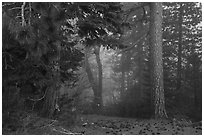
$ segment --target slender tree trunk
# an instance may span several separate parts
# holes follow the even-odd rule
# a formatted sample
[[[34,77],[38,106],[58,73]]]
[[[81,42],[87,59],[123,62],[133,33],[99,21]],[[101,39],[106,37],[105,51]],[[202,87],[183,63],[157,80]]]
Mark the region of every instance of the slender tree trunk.
[[[128,64],[129,65],[127,70],[126,71],[126,76],[125,74],[126,78],[126,83],[125,90],[127,90],[130,86],[130,80],[129,71],[130,73],[129,68],[132,67]],[[127,61],[131,60],[131,55],[130,51],[127,51],[126,58],[125,60],[129,60]]]
[[[143,66],[143,62],[142,58],[143,60],[142,53],[142,45],[139,45],[138,50],[139,51],[138,54],[139,52],[138,57],[139,55],[138,60],[138,65],[139,69],[138,67],[139,81],[139,96],[142,97],[143,96],[142,92],[143,94],[143,68],[144,70]]]
[[[26,2],[23,2],[22,6],[21,7],[21,14],[22,26],[26,26],[26,23],[24,14]]]
[[[181,86],[181,82],[182,78],[181,77],[182,63],[182,28],[183,18],[182,20],[183,14],[183,10],[182,3],[180,4],[179,15],[179,39],[178,43],[179,41],[178,46],[178,55],[177,70],[177,90],[179,90]]]
[[[126,87],[128,90],[131,86],[131,81],[129,73],[130,72],[126,72],[127,85]]]
[[[124,94],[125,88],[125,74],[124,70],[122,70],[121,81],[121,90],[122,94]]]
[[[164,88],[163,85],[163,72],[162,49],[162,3],[151,3],[150,6],[151,11],[150,16],[151,21],[150,26],[150,53],[152,66],[151,82],[152,80],[152,88],[154,104],[154,114],[155,118],[166,118],[167,116],[165,108]]]
[[[94,52],[96,57],[96,60],[98,68],[98,85],[97,83],[98,87],[97,89],[98,93],[98,96],[97,96],[99,100],[98,99],[98,104],[97,104],[99,108],[99,109],[103,106],[102,93],[102,82],[103,78],[102,65],[100,58],[100,47],[99,46],[95,46],[94,48]]]
[[[198,79],[197,72],[198,74],[197,70],[198,71],[196,67],[197,64],[193,63],[193,74],[192,72],[193,76],[193,81],[194,95],[194,104],[195,108],[198,108],[199,103],[198,90]]]
[[[28,24],[31,25],[31,21],[32,13],[32,5],[30,1],[29,3],[29,15]]]
[[[121,64],[120,62],[121,66],[121,72],[122,70],[121,75],[121,92],[123,96],[125,89],[125,72],[123,64],[124,58],[124,54],[126,53],[122,53],[121,60]]]
[[[191,83],[193,83],[194,93],[194,106],[196,109],[201,108],[203,107],[198,105],[202,104],[202,94],[199,95],[199,87],[200,89],[199,83],[202,81],[199,81],[199,67],[198,60],[199,60],[197,56],[196,57],[195,48],[196,47],[192,48],[192,54],[193,52],[192,57],[193,58],[192,61],[193,59],[192,65],[193,69],[192,70],[192,78],[193,82]]]
[[[138,42],[138,61],[137,59],[138,64],[138,68],[139,82],[139,96],[142,97],[143,95],[143,68],[144,70],[143,61],[143,43],[142,45],[143,41],[142,40]],[[142,23],[142,22],[138,24],[138,27],[144,29],[144,27]]]

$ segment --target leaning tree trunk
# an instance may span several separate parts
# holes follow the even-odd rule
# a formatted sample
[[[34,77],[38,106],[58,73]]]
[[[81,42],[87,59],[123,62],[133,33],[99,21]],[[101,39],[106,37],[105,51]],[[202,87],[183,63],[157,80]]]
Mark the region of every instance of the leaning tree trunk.
[[[57,100],[60,87],[60,71],[59,73],[60,65],[59,67],[60,56],[61,48],[59,40],[58,42],[53,43],[55,44],[57,48],[57,53],[58,51],[56,58],[51,61],[59,62],[56,64],[52,64],[54,65],[52,69],[50,70],[52,75],[51,77],[52,81],[47,87],[46,91],[45,92],[45,96],[42,110],[42,114],[43,116],[51,118],[53,115],[56,109],[59,109],[57,108],[56,108],[58,104]]]
[[[94,104],[93,105],[95,106],[93,106],[95,110],[98,108],[97,105],[99,101],[98,93],[97,84],[94,79],[93,74],[91,70],[90,65],[88,59],[89,47],[85,47],[85,68],[88,78],[94,94]]]
[[[180,4],[179,15],[179,36],[178,51],[178,55],[177,70],[177,90],[179,90],[181,86],[181,73],[182,67],[181,62],[182,64],[182,57],[181,59],[182,53],[182,24],[183,12],[182,3]]]
[[[48,86],[50,87],[47,87],[45,94],[44,102],[43,106],[42,113],[43,116],[51,118],[53,116],[55,109],[57,95],[56,90],[56,88],[54,82],[53,85]]]
[[[162,51],[162,3],[151,3],[150,5],[151,13],[150,17],[151,21],[150,26],[150,52],[152,67],[152,72],[151,76],[152,86],[153,97],[154,107],[154,114],[155,118],[166,118],[167,116],[165,108],[164,88],[163,83],[163,70]]]
[[[102,68],[102,64],[100,58],[100,47],[99,46],[95,46],[94,48],[94,52],[96,56],[96,60],[98,68],[98,85],[97,83],[98,87],[98,94],[97,98],[98,98],[97,104],[99,111],[103,105],[102,96],[102,79],[103,75]]]

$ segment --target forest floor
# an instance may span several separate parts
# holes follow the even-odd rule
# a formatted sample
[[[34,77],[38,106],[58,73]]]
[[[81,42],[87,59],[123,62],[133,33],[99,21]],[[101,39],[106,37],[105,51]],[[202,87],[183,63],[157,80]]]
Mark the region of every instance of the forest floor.
[[[78,121],[72,126],[66,126],[66,120],[62,123],[57,120],[53,120],[36,117],[30,118],[29,122],[30,121],[22,131],[12,132],[7,131],[2,134],[16,134],[39,135],[160,135],[158,134],[165,135],[202,135],[202,122],[193,123],[183,119],[179,120],[176,119],[172,120],[165,119],[167,120],[142,119],[126,118],[95,115],[81,115],[77,117]]]

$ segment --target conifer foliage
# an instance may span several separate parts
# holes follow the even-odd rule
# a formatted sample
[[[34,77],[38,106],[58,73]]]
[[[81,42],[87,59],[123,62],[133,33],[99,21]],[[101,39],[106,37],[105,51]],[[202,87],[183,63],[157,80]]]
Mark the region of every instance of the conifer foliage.
[[[24,95],[24,100],[28,99],[33,102],[30,109],[34,109],[35,105],[38,101],[42,101],[41,106],[43,115],[51,117],[56,109],[55,107],[57,103],[58,94],[57,90],[59,89],[61,83],[68,80],[73,83],[77,78],[74,72],[79,66],[83,56],[83,52],[74,46],[81,42],[87,46],[92,46],[97,43],[98,44],[107,43],[107,36],[109,36],[121,33],[120,27],[121,21],[120,15],[121,7],[120,3],[50,3],[39,3],[25,2],[21,3],[7,2],[3,4],[3,84],[3,93],[7,94],[7,87],[11,86],[11,85],[20,90],[20,94]],[[30,92],[27,91],[28,87],[31,88]]]
[[[66,8],[69,7],[69,2],[66,6],[62,3],[3,3],[3,31],[3,54],[3,80],[4,82],[3,87],[5,88],[11,84],[18,87],[23,94],[28,91],[22,91],[22,87],[28,84],[38,89],[39,93],[44,101],[48,101],[49,107],[44,104],[44,112],[49,113],[44,115],[51,116],[54,112],[57,94],[53,93],[58,87],[63,80],[68,78],[70,79],[74,78],[73,72],[79,64],[83,54],[81,52],[74,48],[75,41],[71,40],[71,34],[75,34],[71,29],[72,27],[69,22],[66,21],[68,17],[75,17],[70,14],[66,13],[67,12]],[[30,92],[33,93],[25,98],[30,98],[30,96],[35,93]],[[38,101],[39,98],[33,100]],[[66,71],[71,69],[73,71]],[[47,100],[49,99],[52,103]]]

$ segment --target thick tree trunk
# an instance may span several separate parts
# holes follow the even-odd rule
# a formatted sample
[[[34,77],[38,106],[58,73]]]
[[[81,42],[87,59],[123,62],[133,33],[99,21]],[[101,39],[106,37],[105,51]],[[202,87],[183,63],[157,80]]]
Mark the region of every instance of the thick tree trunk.
[[[97,104],[99,108],[99,109],[103,106],[102,93],[102,80],[103,78],[102,65],[100,58],[100,47],[99,46],[95,46],[94,48],[94,52],[96,56],[96,60],[98,68],[98,85],[97,83],[98,87],[97,90],[98,88],[98,97],[97,95],[98,99],[98,103],[97,101],[98,104]]]
[[[150,53],[152,66],[151,82],[152,80],[152,88],[154,104],[154,114],[155,118],[166,118],[167,116],[165,108],[164,88],[163,85],[163,72],[162,49],[162,3],[151,3],[150,6],[151,12],[150,35]]]
[[[182,20],[183,14],[183,10],[182,3],[180,4],[179,15],[179,39],[178,43],[179,41],[178,46],[178,55],[177,70],[177,90],[179,90],[181,86],[181,82],[182,78],[181,77],[182,63],[182,26],[183,18]]]

